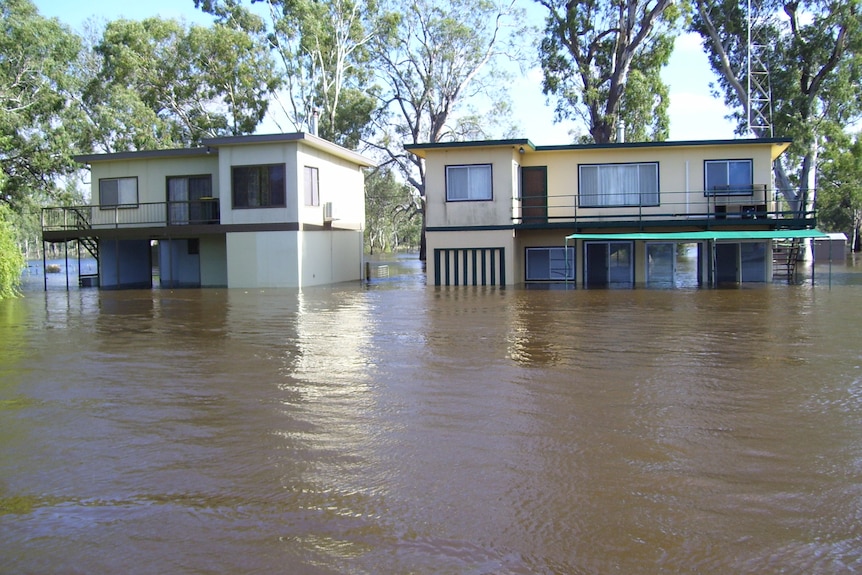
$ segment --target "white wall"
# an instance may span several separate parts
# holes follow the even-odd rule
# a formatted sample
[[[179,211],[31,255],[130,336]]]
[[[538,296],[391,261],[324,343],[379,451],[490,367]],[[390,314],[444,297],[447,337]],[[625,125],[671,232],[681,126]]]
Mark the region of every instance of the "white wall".
[[[362,233],[358,231],[336,230],[334,231],[319,231],[303,232],[299,234],[302,258],[301,270],[302,286],[320,285],[362,279],[362,256],[363,242]]]
[[[298,274],[297,257],[298,232],[232,232],[227,234],[226,242],[227,254],[227,282],[229,288],[260,288],[297,287],[299,278]]]
[[[297,142],[287,142],[280,144],[262,144],[223,146],[219,148],[219,170],[221,186],[220,194],[221,224],[278,223],[298,222],[298,205],[297,201],[299,181],[297,175]],[[286,206],[282,208],[250,208],[232,209],[232,167],[237,166],[264,165],[269,164],[285,164],[286,196]]]

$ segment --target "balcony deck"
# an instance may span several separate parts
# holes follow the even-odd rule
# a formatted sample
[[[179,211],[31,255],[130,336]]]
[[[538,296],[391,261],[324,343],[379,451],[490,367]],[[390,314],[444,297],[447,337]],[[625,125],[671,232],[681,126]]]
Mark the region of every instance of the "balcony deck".
[[[676,229],[703,230],[737,228],[765,229],[807,229],[816,227],[816,214],[813,210],[802,213],[782,209],[781,202],[770,197],[774,193],[762,188],[755,188],[749,193],[720,194],[699,192],[662,192],[660,202],[654,205],[625,205],[626,198],[615,198],[619,205],[588,206],[579,205],[578,195],[560,195],[521,197],[513,200],[512,223],[515,229],[553,229],[560,228],[581,230],[596,229],[620,229],[628,231],[642,231],[646,229]]]

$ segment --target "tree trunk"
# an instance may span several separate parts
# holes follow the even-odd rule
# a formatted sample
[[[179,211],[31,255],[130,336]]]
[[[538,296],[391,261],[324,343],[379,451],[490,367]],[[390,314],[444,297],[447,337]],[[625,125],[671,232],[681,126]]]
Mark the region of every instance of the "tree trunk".
[[[424,207],[421,211],[422,222],[421,227],[420,241],[419,252],[419,260],[425,262],[427,257],[426,228],[426,219]]]

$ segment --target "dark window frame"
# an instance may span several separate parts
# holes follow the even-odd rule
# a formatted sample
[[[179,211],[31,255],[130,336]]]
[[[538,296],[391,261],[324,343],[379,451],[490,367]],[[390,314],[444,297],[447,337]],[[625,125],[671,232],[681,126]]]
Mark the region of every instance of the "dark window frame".
[[[723,196],[752,196],[754,193],[754,162],[752,158],[734,158],[730,159],[706,159],[703,164],[704,192],[704,197]],[[730,165],[733,163],[746,163],[748,166],[748,182],[744,184],[735,186],[730,183]],[[725,183],[711,186],[709,180],[709,165],[725,164]]]
[[[578,164],[578,207],[586,209],[597,208],[601,209],[612,208],[656,207],[661,205],[660,162],[656,161],[644,161],[642,162],[630,162],[596,163]],[[584,168],[597,168],[624,167],[627,166],[634,166],[639,168],[644,167],[653,167],[655,171],[655,191],[649,190],[645,191],[641,188],[637,192],[639,200],[637,203],[606,203],[607,194],[595,193],[596,203],[584,203],[584,197],[591,198],[592,194],[583,194],[584,179],[583,172]],[[645,196],[649,201],[644,201]]]
[[[212,174],[206,173],[199,174],[179,175],[166,175],[166,199],[168,206],[168,223],[176,225],[192,222],[197,223],[209,222],[212,218],[204,216],[204,202],[213,202],[218,200],[213,195]],[[171,198],[171,182],[186,180],[186,199]],[[206,182],[202,189],[192,185],[192,181]]]
[[[232,209],[255,209],[286,208],[286,167],[284,163],[269,164],[237,165],[231,167],[231,203]],[[238,189],[239,183],[250,183],[256,178],[259,186],[257,198],[253,198],[250,187],[243,190]],[[269,183],[265,190],[260,184],[262,179]]]
[[[576,280],[576,267],[577,263],[576,258],[577,255],[575,246],[533,246],[525,248],[524,267],[524,274],[525,282],[549,282],[572,281]],[[530,271],[530,266],[529,261],[531,252],[546,251],[550,252],[552,250],[562,250],[566,255],[567,264],[565,270],[565,275],[562,277],[544,277],[538,278],[529,276]],[[549,265],[549,271],[548,276],[553,275],[554,268]],[[551,255],[549,252],[548,257],[551,262]]]

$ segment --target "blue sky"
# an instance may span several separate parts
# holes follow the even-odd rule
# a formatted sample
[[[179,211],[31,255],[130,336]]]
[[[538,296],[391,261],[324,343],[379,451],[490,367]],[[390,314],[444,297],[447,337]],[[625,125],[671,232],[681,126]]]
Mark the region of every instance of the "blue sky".
[[[721,101],[710,96],[708,85],[714,78],[696,36],[688,35],[678,38],[670,64],[662,75],[671,88],[671,113],[670,140],[722,139],[734,137],[732,124],[723,119],[727,112]],[[107,20],[123,17],[137,19],[155,16],[184,19],[190,22],[208,23],[212,18],[194,8],[194,0],[139,0],[135,2],[120,2],[100,0],[34,0],[42,16],[57,18],[77,31],[81,30],[82,24],[90,17]],[[545,98],[541,92],[541,69],[535,68],[527,72],[525,82],[517,82],[512,92],[512,103],[517,122],[521,127],[521,136],[528,138],[538,145],[570,144],[569,131],[577,126],[570,124],[554,124],[552,105],[545,105]],[[541,12],[530,10],[537,26],[541,24]]]

